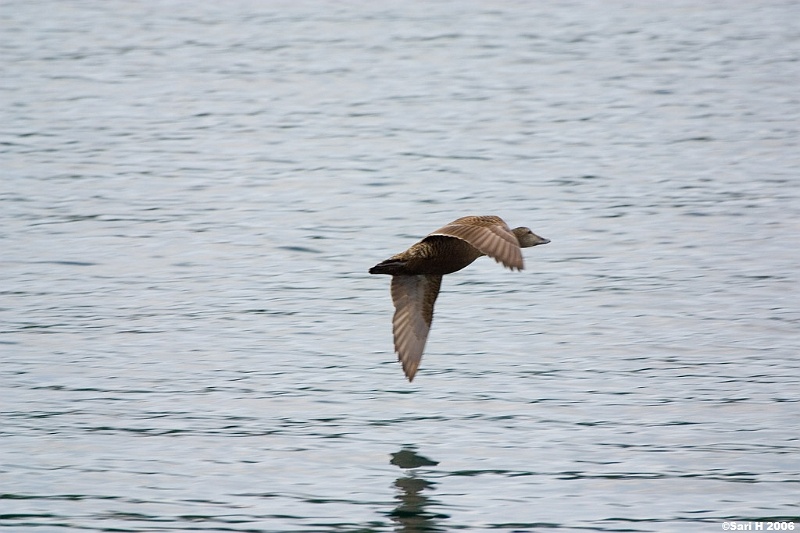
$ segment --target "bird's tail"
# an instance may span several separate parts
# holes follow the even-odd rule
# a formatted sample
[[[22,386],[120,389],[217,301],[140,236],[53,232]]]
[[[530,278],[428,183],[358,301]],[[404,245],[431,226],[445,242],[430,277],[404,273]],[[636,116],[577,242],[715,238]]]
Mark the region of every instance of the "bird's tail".
[[[402,275],[405,265],[405,261],[393,259],[388,259],[381,262],[369,269],[370,274]]]

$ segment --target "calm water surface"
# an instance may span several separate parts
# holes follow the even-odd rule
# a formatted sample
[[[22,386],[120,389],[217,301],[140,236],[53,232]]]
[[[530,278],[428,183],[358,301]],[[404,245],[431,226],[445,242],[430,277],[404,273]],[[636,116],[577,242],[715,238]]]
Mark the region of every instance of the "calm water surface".
[[[324,531],[719,531],[732,520],[800,521],[800,273],[800,96],[800,8],[796,2],[434,2],[177,2],[4,2],[0,8],[0,102],[0,274],[0,527],[21,531],[224,531],[243,532]],[[467,214],[495,214],[552,239],[550,245],[525,251],[527,270],[510,273],[486,258],[446,279],[422,367],[413,385],[405,382],[392,350],[388,278],[367,275],[366,269],[452,219]]]

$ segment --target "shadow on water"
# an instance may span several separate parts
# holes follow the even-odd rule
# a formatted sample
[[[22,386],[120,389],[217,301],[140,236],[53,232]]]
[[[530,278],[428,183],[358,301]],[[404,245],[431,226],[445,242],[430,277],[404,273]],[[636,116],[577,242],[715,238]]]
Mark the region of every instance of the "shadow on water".
[[[431,531],[444,531],[445,529],[438,524],[442,520],[448,518],[448,515],[434,513],[428,510],[429,506],[437,502],[422,493],[426,491],[432,491],[436,484],[421,477],[416,469],[420,467],[439,465],[437,462],[416,453],[413,446],[406,445],[398,452],[392,454],[391,464],[407,470],[405,474],[395,480],[394,485],[399,491],[395,498],[399,503],[389,515],[396,524],[395,531],[407,533]]]

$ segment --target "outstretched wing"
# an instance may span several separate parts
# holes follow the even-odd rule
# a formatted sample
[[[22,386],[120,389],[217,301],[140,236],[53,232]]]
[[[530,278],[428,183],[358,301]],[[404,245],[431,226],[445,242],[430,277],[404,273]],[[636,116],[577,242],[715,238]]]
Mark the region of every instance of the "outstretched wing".
[[[395,309],[393,320],[394,343],[398,358],[409,381],[412,381],[419,366],[433,318],[434,305],[441,286],[442,276],[424,275],[409,276],[403,275],[392,276],[391,293]]]
[[[517,237],[500,217],[494,216],[466,216],[458,219],[430,234],[435,235],[454,237],[465,241],[480,251],[511,269],[521,270],[524,266],[521,250]]]

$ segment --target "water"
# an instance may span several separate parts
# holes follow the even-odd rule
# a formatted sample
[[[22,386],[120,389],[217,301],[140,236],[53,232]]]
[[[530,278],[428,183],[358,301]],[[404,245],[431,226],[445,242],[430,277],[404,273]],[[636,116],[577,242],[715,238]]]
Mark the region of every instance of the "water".
[[[800,9],[795,2],[491,2],[358,2],[168,2],[5,2],[0,8],[2,101],[0,207],[0,408],[0,527],[38,531],[720,531],[725,520],[800,521],[798,456],[800,197],[798,186],[800,110]],[[552,239],[552,244],[525,251],[527,270],[511,273],[486,258],[446,278],[422,367],[413,385],[406,382],[392,352],[388,278],[367,275],[367,268],[464,214],[495,214]]]

